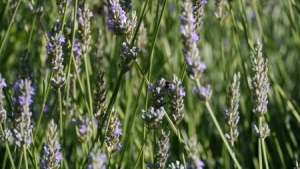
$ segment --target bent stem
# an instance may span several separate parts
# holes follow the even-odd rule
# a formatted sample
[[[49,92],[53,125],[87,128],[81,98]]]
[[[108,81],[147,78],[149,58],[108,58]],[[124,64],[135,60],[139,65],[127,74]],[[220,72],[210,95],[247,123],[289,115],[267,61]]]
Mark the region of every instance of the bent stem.
[[[213,122],[217,129],[221,138],[225,145],[231,157],[235,164],[238,169],[241,169],[241,167],[234,154],[234,153],[230,147],[230,146],[227,141],[222,130],[221,131],[221,127],[220,127],[214,114],[208,101],[207,102],[206,100],[205,105],[208,110],[209,114],[211,117],[213,121]]]

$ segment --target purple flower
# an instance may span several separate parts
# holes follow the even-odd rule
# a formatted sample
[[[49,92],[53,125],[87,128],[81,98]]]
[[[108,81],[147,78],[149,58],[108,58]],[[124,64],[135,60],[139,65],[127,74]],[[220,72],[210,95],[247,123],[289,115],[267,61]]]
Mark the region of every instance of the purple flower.
[[[2,88],[7,87],[7,85],[5,81],[5,79],[0,76],[0,90],[2,90]]]
[[[131,19],[128,19],[126,15],[126,13],[122,8],[120,4],[119,0],[108,0],[108,5],[107,3],[108,9],[108,19],[107,21],[108,29],[112,31],[114,34],[119,35],[125,35],[132,31],[135,28],[136,24],[136,20],[135,13],[133,13],[133,15]]]

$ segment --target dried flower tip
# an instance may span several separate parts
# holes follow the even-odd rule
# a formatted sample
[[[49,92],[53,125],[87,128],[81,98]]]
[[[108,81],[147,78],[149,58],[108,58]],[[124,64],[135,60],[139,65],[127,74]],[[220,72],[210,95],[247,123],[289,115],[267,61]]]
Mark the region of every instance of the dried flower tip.
[[[61,15],[63,15],[65,11],[65,7],[67,2],[67,0],[56,0],[56,4],[58,8],[58,13]]]
[[[169,136],[170,132],[164,132],[162,129],[162,135],[159,140],[157,144],[157,152],[154,157],[154,168],[157,169],[163,169],[165,166],[167,159],[169,155],[168,152],[170,147],[169,140]]]
[[[175,124],[179,124],[182,120],[184,117],[184,113],[183,115],[182,111],[184,107],[184,102],[183,97],[185,96],[185,92],[183,86],[182,88],[182,83],[180,79],[174,75],[173,74],[173,79],[171,83],[169,84],[168,85],[168,92],[169,102],[170,106],[169,109],[171,113],[171,118]]]
[[[155,108],[151,107],[147,110],[149,111],[142,110],[142,119],[144,120],[145,124],[148,129],[154,129],[160,124],[163,117],[165,113],[165,111],[163,107],[157,108],[159,109],[153,109]]]
[[[96,117],[98,121],[102,119],[104,117],[106,110],[106,91],[104,77],[104,72],[100,71],[99,71],[97,76],[96,93],[94,95],[94,101],[95,105],[94,108],[94,112],[93,112],[95,117]]]
[[[195,20],[195,27],[196,29],[201,27],[202,23],[203,11],[204,11],[203,7],[207,2],[207,0],[193,0],[193,12]]]

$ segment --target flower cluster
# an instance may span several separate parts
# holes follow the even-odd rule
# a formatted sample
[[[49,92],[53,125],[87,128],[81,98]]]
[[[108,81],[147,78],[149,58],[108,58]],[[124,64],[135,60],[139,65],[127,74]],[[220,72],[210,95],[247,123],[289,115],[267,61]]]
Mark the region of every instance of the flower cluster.
[[[197,141],[195,138],[189,140],[189,148],[191,151],[188,155],[188,159],[186,165],[186,169],[200,169],[204,168],[205,165],[204,165],[203,161],[199,158],[198,154]]]
[[[92,122],[87,114],[84,116],[80,115],[78,119],[76,119],[76,123],[77,135],[79,139],[82,143],[85,143],[89,141],[92,135],[92,130],[91,125],[92,127]]]
[[[240,85],[240,73],[236,73],[238,74],[234,74],[230,87],[229,86],[226,100],[226,109],[224,110],[225,120],[226,124],[229,126],[230,130],[230,134],[225,134],[225,136],[231,144],[232,147],[237,138],[239,133],[237,129],[236,130],[237,122],[238,124],[240,118],[238,110],[240,97],[240,91],[239,93]]]
[[[4,78],[3,79],[0,73],[0,126],[3,123],[5,123],[7,119],[7,112],[5,108],[4,109],[4,104],[3,102],[5,97],[4,96],[3,92],[3,88],[7,86],[7,85]],[[6,127],[5,130],[2,132],[0,132],[0,142],[1,142],[5,143],[9,141],[11,137],[11,132]]]
[[[48,125],[47,142],[44,146],[43,149],[44,158],[40,160],[40,167],[44,169],[55,168],[59,168],[59,164],[62,159],[62,155],[60,151],[61,146],[57,140],[58,139],[57,134],[57,126],[54,121],[53,118]]]
[[[207,0],[193,0],[193,12],[195,20],[195,27],[196,29],[201,27],[202,23],[203,11],[204,11],[203,7],[207,2]]]
[[[252,58],[252,68],[253,74],[251,83],[252,87],[252,99],[254,107],[253,111],[255,115],[259,117],[263,116],[266,114],[267,110],[267,106],[268,102],[267,98],[267,94],[269,90],[269,85],[268,70],[267,66],[268,60],[263,58],[261,50],[262,50],[262,45],[258,40],[254,45],[254,55]]]
[[[106,134],[105,137],[106,146],[109,153],[114,153],[116,151],[121,149],[122,147],[119,141],[119,138],[122,134],[122,129],[120,128],[121,124],[120,120],[117,118],[117,114],[116,110],[112,110],[112,112],[110,120],[108,124],[108,129]]]
[[[31,85],[31,81],[29,79],[21,80],[23,79],[16,81],[14,85],[15,94],[12,101],[13,105],[13,110],[12,114],[13,120],[13,125],[12,132],[15,139],[15,144],[20,148],[24,145],[27,149],[31,143],[32,142],[31,137],[31,133],[33,128],[31,123],[31,119],[32,113],[30,109],[30,104],[33,102],[32,97],[34,93],[34,89]]]
[[[162,135],[157,143],[157,149],[156,147],[157,152],[154,157],[154,168],[157,169],[163,169],[165,166],[167,159],[169,155],[168,153],[170,146],[169,140],[169,136],[170,132],[164,132],[162,129]]]
[[[127,19],[126,13],[122,8],[120,4],[119,0],[108,0],[108,19],[107,21],[108,29],[112,31],[114,34],[119,35],[125,35],[129,34],[133,31],[136,26],[136,15],[134,10],[133,12],[130,19],[128,17]]]
[[[47,44],[46,49],[48,55],[48,59],[50,64],[50,67],[53,72],[53,77],[52,75],[51,81],[52,85],[56,88],[60,88],[64,84],[66,79],[65,74],[63,71],[64,66],[63,65],[63,56],[62,45],[65,41],[65,39],[60,30],[60,22],[58,19],[54,24],[53,28],[48,32],[47,33],[47,34],[49,41]]]
[[[254,108],[253,109],[254,114],[259,118],[264,119],[264,116],[267,112],[267,103],[268,105],[267,95],[269,90],[270,82],[269,84],[268,72],[268,68],[267,66],[268,60],[263,58],[261,50],[262,50],[262,44],[257,40],[255,44],[254,45],[254,54],[252,58],[252,70],[253,72],[251,84],[252,86],[251,93],[252,91],[252,99]],[[255,125],[254,128],[256,132],[259,136],[261,138],[265,138],[270,134],[270,130],[268,126],[265,122],[266,121],[262,121],[262,126],[258,129]]]
[[[95,147],[90,153],[89,155],[89,159],[87,167],[87,169],[106,169],[106,164],[105,164],[107,160],[107,158],[105,154],[101,153],[100,149],[99,149]]]
[[[96,89],[96,93],[94,95],[94,108],[93,113],[97,120],[99,120],[103,118],[105,114],[106,110],[106,91],[104,77],[104,72],[100,71],[99,70],[97,77]]]
[[[89,52],[91,48],[90,45],[91,36],[90,33],[91,33],[90,26],[90,19],[93,15],[93,14],[89,9],[89,8],[88,4],[84,4],[84,5],[83,9],[79,8],[78,7],[77,14],[78,30],[81,47],[81,51],[84,53],[85,53]]]
[[[135,47],[130,48],[130,46],[129,48],[126,42],[123,42],[122,45],[122,54],[120,56],[121,60],[121,64],[120,62],[119,67],[122,68],[122,66],[125,66],[125,70],[127,70],[127,72],[130,68],[130,64],[137,59],[139,51],[140,51],[139,48]],[[124,65],[125,64],[127,65]]]
[[[197,97],[201,100],[205,101],[209,101],[211,97],[212,93],[212,91],[210,87],[210,85],[206,85],[208,86],[200,86],[200,89],[197,89],[195,86],[192,88],[192,92],[196,94]]]
[[[154,83],[155,84],[150,84],[148,91],[152,94],[151,103],[150,103],[153,108],[154,106],[154,109],[158,109],[166,104],[166,100],[165,102],[164,98],[166,95],[167,94],[165,88],[166,84],[166,80],[163,78],[161,78]]]
[[[147,110],[149,111],[142,110],[142,119],[144,120],[145,124],[148,129],[154,129],[160,124],[163,117],[165,113],[165,111],[163,107],[157,108],[159,109],[153,109],[155,108],[151,107]]]
[[[5,97],[4,98],[3,89],[5,87],[7,87],[7,85],[4,78],[3,79],[0,73],[0,124],[6,121],[7,117],[7,111],[5,110],[3,101]]]
[[[67,0],[56,0],[56,4],[58,9],[58,13],[61,15],[63,15],[65,11],[65,7],[67,2]]]
[[[185,96],[185,92],[182,86],[182,82],[174,75],[171,83],[167,84],[168,94],[170,100],[169,101],[169,109],[171,114],[171,118],[175,124],[179,124],[184,117],[184,115],[182,112],[184,107],[184,103],[183,98]]]
[[[169,164],[167,168],[168,169],[185,169],[184,165],[179,162],[181,161],[176,161],[174,165],[174,163]]]
[[[206,67],[205,63],[200,60],[200,56],[199,51],[197,46],[197,42],[200,38],[198,34],[195,31],[196,27],[195,20],[193,13],[193,6],[192,2],[185,0],[182,3],[182,11],[180,17],[180,24],[181,22],[180,30],[183,47],[183,52],[187,66],[187,73],[190,79],[195,80],[199,80],[201,77],[203,72]]]

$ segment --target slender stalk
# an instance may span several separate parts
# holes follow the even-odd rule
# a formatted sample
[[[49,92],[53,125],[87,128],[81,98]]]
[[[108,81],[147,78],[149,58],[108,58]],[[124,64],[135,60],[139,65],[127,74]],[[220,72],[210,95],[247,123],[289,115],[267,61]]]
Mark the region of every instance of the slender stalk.
[[[217,130],[218,131],[220,136],[221,136],[221,138],[225,145],[231,157],[235,164],[238,169],[241,169],[241,167],[234,154],[234,153],[230,147],[230,146],[227,141],[222,130],[221,131],[221,127],[220,127],[216,118],[213,112],[209,103],[210,102],[205,102],[205,105],[208,110],[209,114],[211,117],[215,126],[216,126]]]
[[[83,54],[84,60],[85,68],[87,84],[87,88],[88,98],[90,110],[94,109],[93,108],[92,98],[91,89],[89,74],[87,60],[87,54],[85,53]],[[92,120],[92,127],[93,133],[96,133],[94,121],[94,117],[92,113],[93,112],[90,112],[90,116]]]
[[[146,144],[147,139],[150,132],[150,130],[148,130],[148,131],[145,138],[144,139],[142,147],[137,158],[134,169],[136,169],[140,158],[144,150],[144,148]]]
[[[25,165],[25,169],[28,169],[28,165],[27,156],[27,151],[25,145],[23,145],[22,148],[23,148],[23,152]]]
[[[8,27],[6,32],[5,33],[4,37],[1,43],[0,50],[0,57],[2,52],[2,51],[7,38],[11,28],[12,24],[13,23],[16,16],[16,14],[18,10],[20,4],[22,0],[18,0],[17,5],[14,12],[11,20]]]
[[[63,136],[63,117],[62,104],[61,89],[61,88],[56,89],[58,90],[58,97],[59,111],[59,120],[60,128],[59,126],[60,133],[60,137],[61,139],[59,140],[62,140]]]

